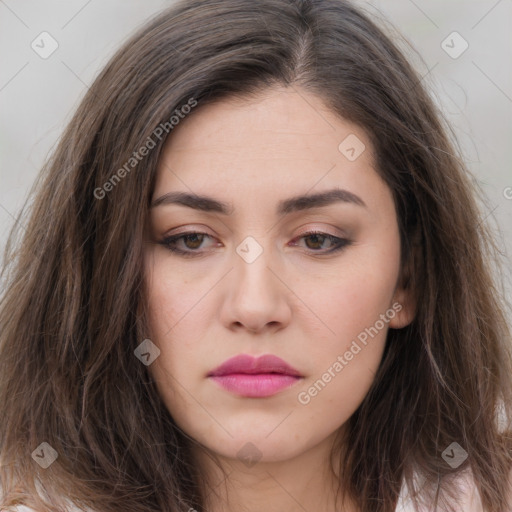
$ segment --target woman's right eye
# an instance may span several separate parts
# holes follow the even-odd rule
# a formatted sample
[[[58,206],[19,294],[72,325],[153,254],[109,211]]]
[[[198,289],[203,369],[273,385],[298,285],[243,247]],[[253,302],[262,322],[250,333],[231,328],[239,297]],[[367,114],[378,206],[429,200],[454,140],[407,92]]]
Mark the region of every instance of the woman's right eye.
[[[196,251],[201,245],[205,238],[205,237],[212,238],[211,236],[205,233],[197,232],[187,232],[167,237],[160,242],[158,242],[169,250],[174,253],[188,257],[202,254]],[[186,249],[178,247],[180,241],[187,245],[185,245]]]

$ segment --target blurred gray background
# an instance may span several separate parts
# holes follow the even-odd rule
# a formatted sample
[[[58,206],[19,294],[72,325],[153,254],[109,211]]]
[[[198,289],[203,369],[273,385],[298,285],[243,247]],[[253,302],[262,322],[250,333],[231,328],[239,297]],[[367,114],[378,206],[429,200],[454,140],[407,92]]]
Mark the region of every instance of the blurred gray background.
[[[117,48],[147,18],[174,2],[167,0],[0,0],[0,48],[1,62],[0,85],[0,252],[4,248],[8,231],[15,222],[20,209],[39,170],[89,85]],[[511,303],[512,228],[512,0],[449,0],[437,1],[401,0],[386,1],[355,2],[369,12],[393,25],[409,41],[416,52],[406,49],[410,58],[423,77],[424,82],[454,128],[468,166],[486,193],[489,203],[483,208],[488,220],[492,222],[505,256],[506,266],[502,281]]]

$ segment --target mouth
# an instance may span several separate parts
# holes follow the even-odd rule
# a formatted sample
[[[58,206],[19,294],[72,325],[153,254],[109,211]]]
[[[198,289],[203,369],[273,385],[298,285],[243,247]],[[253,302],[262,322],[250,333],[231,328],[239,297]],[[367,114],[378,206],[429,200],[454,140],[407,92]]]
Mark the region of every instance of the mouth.
[[[271,396],[295,384],[304,378],[302,374],[279,357],[272,355],[263,355],[258,358],[245,354],[241,354],[226,361],[206,376],[226,390],[239,396],[247,397],[260,398]]]

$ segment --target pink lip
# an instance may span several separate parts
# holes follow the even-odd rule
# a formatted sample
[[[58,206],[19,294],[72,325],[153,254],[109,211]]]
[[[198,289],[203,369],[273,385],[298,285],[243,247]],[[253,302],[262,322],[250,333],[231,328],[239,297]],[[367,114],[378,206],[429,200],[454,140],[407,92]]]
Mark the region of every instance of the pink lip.
[[[298,371],[276,356],[272,355],[265,355],[255,358],[249,355],[242,354],[229,359],[207,375],[227,390],[241,396],[250,397],[264,397],[273,395],[281,390],[290,386],[304,378]]]

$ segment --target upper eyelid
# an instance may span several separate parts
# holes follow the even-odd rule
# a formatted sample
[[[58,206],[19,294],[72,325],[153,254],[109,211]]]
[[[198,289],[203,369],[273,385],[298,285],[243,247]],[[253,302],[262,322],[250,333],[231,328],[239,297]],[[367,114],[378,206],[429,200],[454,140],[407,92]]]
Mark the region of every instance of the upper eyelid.
[[[346,238],[346,235],[336,235],[326,231],[316,228],[312,228],[298,234],[293,237],[294,240],[305,236],[317,234],[340,239]],[[217,238],[216,236],[204,231],[198,230],[189,230],[181,232],[175,233],[163,237],[164,240],[173,239],[188,235],[193,235],[195,234],[208,236],[212,238]]]
[[[309,233],[315,233],[324,234],[336,237],[347,237],[347,233],[342,230],[338,228],[331,227],[332,230],[337,230],[338,234],[333,233],[329,232],[329,228],[315,227],[310,227],[312,228],[307,228],[303,231],[295,236],[302,236]],[[207,228],[199,227],[197,228],[185,226],[183,231],[179,231],[170,233],[164,236],[165,238],[182,235],[191,234],[205,234],[212,237],[217,238],[217,236],[208,232]],[[180,230],[180,227],[174,229]]]

